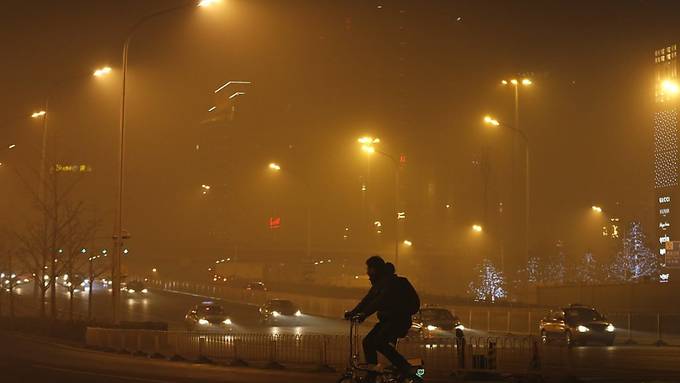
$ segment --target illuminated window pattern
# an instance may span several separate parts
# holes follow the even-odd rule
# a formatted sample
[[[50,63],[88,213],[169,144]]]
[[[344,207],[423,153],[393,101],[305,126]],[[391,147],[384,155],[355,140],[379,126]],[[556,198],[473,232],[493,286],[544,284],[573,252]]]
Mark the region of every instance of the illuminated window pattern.
[[[677,68],[677,45],[673,44],[663,48],[655,50],[655,84],[655,101],[658,103],[664,103],[673,100],[672,96],[663,88],[664,81],[672,81],[676,82],[678,77]]]
[[[655,50],[655,63],[660,63],[664,62],[669,61],[677,57],[677,46],[678,45],[674,44],[667,47]]]
[[[674,186],[678,186],[678,131],[677,109],[669,110],[655,113],[654,119],[655,135],[655,188],[660,188]]]

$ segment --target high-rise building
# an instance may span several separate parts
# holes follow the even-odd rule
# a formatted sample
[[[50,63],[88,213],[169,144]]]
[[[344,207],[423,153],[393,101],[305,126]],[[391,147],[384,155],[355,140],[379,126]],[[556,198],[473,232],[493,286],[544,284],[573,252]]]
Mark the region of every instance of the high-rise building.
[[[670,44],[655,51],[655,107],[653,120],[654,124],[654,174],[657,235],[656,237],[657,251],[662,258],[662,263],[666,264],[667,251],[666,246],[667,242],[680,240],[680,190],[678,182],[680,160],[678,142],[679,129],[678,122],[678,100],[679,95],[677,48],[677,44]]]

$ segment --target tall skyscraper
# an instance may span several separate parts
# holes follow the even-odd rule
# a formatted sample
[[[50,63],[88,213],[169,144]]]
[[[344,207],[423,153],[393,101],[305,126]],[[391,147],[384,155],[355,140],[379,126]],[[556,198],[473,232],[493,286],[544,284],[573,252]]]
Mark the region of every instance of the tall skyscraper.
[[[678,185],[679,168],[680,162],[678,143],[678,92],[678,81],[677,44],[671,44],[662,48],[655,50],[655,107],[653,120],[654,124],[654,171],[657,238],[657,247],[659,256],[663,257],[662,262],[671,266],[676,260],[667,259],[666,242],[680,240],[680,189]]]

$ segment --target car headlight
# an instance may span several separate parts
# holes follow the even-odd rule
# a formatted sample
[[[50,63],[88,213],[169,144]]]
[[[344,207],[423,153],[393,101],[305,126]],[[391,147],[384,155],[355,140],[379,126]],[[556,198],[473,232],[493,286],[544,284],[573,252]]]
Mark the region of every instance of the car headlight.
[[[134,293],[137,292],[133,289],[128,289],[127,291],[130,293]]]
[[[614,332],[615,330],[615,326],[612,324],[608,324],[607,328],[606,326],[606,331],[609,332]]]
[[[459,324],[455,326],[455,329],[460,330],[465,330],[465,329],[464,325],[460,324]]]
[[[582,325],[579,325],[577,328],[578,332],[584,333],[589,331],[591,330],[587,327]]]
[[[301,317],[303,315],[301,311],[299,310],[298,309],[295,313],[296,318],[297,317]]]
[[[232,321],[228,318],[226,319],[222,322],[222,323],[226,325],[231,325],[232,323]]]
[[[428,331],[433,331],[437,329],[437,326],[430,325],[426,325],[428,326],[426,327]]]
[[[148,293],[148,289],[145,288],[140,291],[145,294]]]
[[[279,317],[280,315],[280,313],[276,311],[272,311],[272,316],[275,317]]]
[[[198,320],[198,323],[201,325],[208,325],[209,323],[209,321],[203,318],[202,318]]]

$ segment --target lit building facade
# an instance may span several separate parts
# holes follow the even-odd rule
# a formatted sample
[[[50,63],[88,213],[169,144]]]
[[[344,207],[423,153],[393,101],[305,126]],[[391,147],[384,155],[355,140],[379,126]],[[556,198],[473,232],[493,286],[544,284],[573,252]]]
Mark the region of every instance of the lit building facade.
[[[667,242],[680,240],[680,190],[678,181],[680,161],[678,142],[679,129],[678,122],[678,85],[677,44],[671,44],[662,48],[655,50],[655,107],[653,120],[654,132],[654,172],[656,229],[657,231],[656,242],[658,254],[663,258],[662,262],[665,266],[667,253],[666,246]]]

